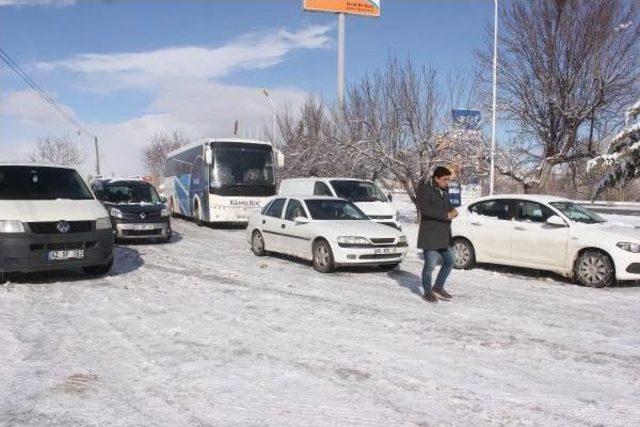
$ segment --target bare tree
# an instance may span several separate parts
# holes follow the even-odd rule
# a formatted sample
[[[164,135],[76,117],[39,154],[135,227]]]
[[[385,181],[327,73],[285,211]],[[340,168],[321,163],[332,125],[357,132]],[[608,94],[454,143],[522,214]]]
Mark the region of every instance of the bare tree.
[[[499,42],[499,72],[498,107],[516,136],[506,151],[507,158],[519,160],[515,162],[505,161],[498,170],[520,183],[527,192],[544,191],[555,167],[561,165],[595,157],[594,129],[598,122],[604,121],[638,94],[640,71],[640,3],[621,0],[539,0],[507,2],[501,9],[501,32]],[[479,55],[487,73],[491,69],[492,45]]]
[[[151,174],[154,180],[158,180],[163,174],[166,158],[169,153],[187,144],[188,140],[177,131],[170,135],[164,134],[156,134],[151,140],[148,146],[143,149],[143,160],[148,172]]]
[[[401,61],[391,56],[384,71],[379,71],[367,76],[358,84],[350,88],[343,111],[334,111],[335,120],[338,124],[334,137],[339,144],[350,148],[354,160],[363,156],[370,167],[379,169],[392,177],[401,184],[413,202],[417,200],[416,193],[421,180],[430,175],[435,166],[458,164],[470,171],[475,169],[475,174],[486,162],[486,149],[481,136],[471,143],[450,130],[449,116],[450,108],[434,69],[428,67],[416,68],[410,60]],[[450,92],[449,100],[455,99]]]
[[[78,143],[72,141],[67,135],[58,137],[43,137],[38,140],[33,150],[28,155],[29,160],[33,162],[52,164],[67,166],[78,166],[86,160],[86,155],[81,149]]]

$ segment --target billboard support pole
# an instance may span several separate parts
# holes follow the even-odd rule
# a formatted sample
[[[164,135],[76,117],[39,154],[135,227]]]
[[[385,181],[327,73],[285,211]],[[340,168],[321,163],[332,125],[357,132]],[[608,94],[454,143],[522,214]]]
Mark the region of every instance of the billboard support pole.
[[[492,197],[494,193],[495,179],[495,162],[496,140],[496,114],[497,92],[497,59],[498,51],[497,47],[498,39],[498,0],[494,0],[494,41],[493,74],[493,89],[492,112],[492,129],[490,163],[490,188],[489,193]]]
[[[337,64],[338,68],[337,73],[337,100],[340,111],[342,111],[344,107],[345,77],[345,45],[346,17],[344,13],[338,13],[338,57]]]

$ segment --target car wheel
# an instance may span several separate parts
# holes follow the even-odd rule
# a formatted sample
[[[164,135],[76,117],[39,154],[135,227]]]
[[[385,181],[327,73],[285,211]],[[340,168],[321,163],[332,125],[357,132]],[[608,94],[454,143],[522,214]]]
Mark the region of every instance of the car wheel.
[[[0,273],[0,285],[7,283],[8,279],[8,274],[6,273]]]
[[[394,263],[390,264],[383,264],[379,266],[382,270],[389,271],[396,269],[400,264],[401,263]]]
[[[114,261],[110,261],[109,263],[101,265],[97,265],[93,266],[83,267],[83,271],[88,275],[95,276],[102,276],[106,274],[111,270]]]
[[[610,286],[615,283],[615,269],[611,258],[606,254],[597,250],[587,250],[579,256],[576,262],[574,272],[577,283],[583,286],[601,288]]]
[[[325,273],[329,273],[335,271],[335,263],[333,255],[332,250],[329,244],[326,240],[318,240],[313,246],[313,265],[314,269],[320,272]]]
[[[264,239],[262,234],[259,230],[255,230],[252,235],[251,245],[251,249],[255,256],[262,256],[266,255]]]
[[[158,239],[158,242],[162,244],[166,244],[170,242],[171,240],[172,235],[170,234],[169,234],[164,237]]]
[[[454,267],[457,269],[469,269],[474,267],[475,263],[475,251],[472,244],[466,239],[460,238],[454,240],[454,246],[453,244],[454,254]]]

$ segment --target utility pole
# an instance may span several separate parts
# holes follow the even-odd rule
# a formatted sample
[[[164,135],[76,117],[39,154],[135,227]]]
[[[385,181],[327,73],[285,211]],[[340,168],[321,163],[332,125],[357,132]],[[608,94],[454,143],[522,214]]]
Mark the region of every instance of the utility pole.
[[[97,136],[94,136],[94,142],[96,161],[96,175],[99,176],[101,175],[100,168],[100,159],[99,155],[98,138]]]
[[[338,13],[338,39],[337,82],[337,98],[340,111],[342,111],[344,107],[345,87],[345,43],[346,21],[346,17],[345,13]]]
[[[496,140],[496,115],[497,93],[497,82],[498,50],[497,46],[498,40],[498,0],[494,0],[494,47],[493,70],[493,90],[492,113],[492,126],[491,149],[490,176],[490,195],[494,195],[495,179],[495,162]]]

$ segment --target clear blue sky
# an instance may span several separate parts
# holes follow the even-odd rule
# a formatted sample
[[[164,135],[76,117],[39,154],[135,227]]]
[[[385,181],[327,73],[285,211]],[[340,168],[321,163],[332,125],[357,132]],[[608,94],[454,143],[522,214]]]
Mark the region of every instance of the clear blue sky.
[[[272,87],[277,104],[296,103],[301,92],[311,92],[332,100],[335,90],[336,48],[335,15],[302,11],[302,0],[136,1],[0,0],[0,3],[47,3],[38,5],[0,6],[0,44],[38,83],[89,127],[104,135],[107,150],[121,146],[114,139],[136,138],[131,129],[140,129],[141,140],[151,133],[177,127],[186,134],[221,131],[214,123],[235,99],[247,103],[247,108],[234,113],[248,126],[257,128],[268,121],[269,108],[264,99],[252,98],[258,87]],[[483,45],[486,26],[491,23],[493,8],[492,0],[382,0],[382,16],[378,18],[347,17],[347,79],[358,80],[365,72],[383,66],[389,53],[408,54],[418,64],[431,64],[442,73],[473,69],[475,62],[473,50]],[[0,74],[0,145],[24,146],[39,135],[70,130],[43,111],[26,92],[26,86],[3,65]],[[203,130],[189,121],[188,117],[200,117],[211,117],[212,127]],[[224,49],[239,43],[248,53],[249,60],[245,61]],[[309,29],[314,33],[302,47],[296,41]],[[178,58],[194,58],[181,65],[171,65]],[[110,152],[112,167],[117,171],[116,155]],[[203,48],[217,51],[191,52],[190,48]],[[123,169],[128,172],[136,167],[133,163]],[[195,81],[203,82],[201,90],[194,86]],[[197,105],[205,105],[209,110],[197,110]],[[221,105],[210,107],[208,100]]]

